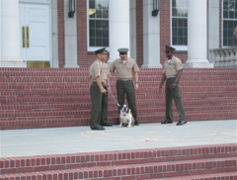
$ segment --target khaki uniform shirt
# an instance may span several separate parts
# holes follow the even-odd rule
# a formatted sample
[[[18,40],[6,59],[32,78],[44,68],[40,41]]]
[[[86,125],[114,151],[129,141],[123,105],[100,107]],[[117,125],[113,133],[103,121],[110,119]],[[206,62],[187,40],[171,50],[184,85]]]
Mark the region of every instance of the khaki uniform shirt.
[[[103,64],[101,61],[97,60],[95,61],[94,62],[90,67],[90,71],[89,69],[90,73],[90,77],[95,81],[96,81],[96,77],[101,77],[103,70],[102,66]]]
[[[116,69],[117,78],[122,79],[132,79],[133,75],[134,72],[138,72],[140,70],[136,62],[131,58],[127,58],[127,59],[126,63],[122,63],[124,62],[119,58],[120,59],[117,59],[113,62],[112,63],[110,66],[110,71],[114,72]]]
[[[164,64],[163,71],[163,73],[165,73],[167,78],[170,77],[172,77],[173,75],[173,77],[177,75],[179,70],[183,69],[182,61],[178,58],[175,56],[173,56],[171,60],[166,60]]]
[[[103,82],[107,82],[107,81],[111,74],[110,75],[110,71],[109,67],[107,63],[102,63],[102,70],[101,81]]]

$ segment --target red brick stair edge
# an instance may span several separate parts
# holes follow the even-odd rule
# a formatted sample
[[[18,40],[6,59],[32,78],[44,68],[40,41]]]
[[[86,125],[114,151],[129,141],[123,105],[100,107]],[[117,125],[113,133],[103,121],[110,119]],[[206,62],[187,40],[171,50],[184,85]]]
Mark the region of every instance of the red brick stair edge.
[[[88,179],[94,180],[105,179],[110,178],[110,180],[120,178],[120,180],[127,179],[142,179],[157,178],[172,177],[193,175],[208,174],[212,173],[227,172],[237,172],[237,157],[232,158],[220,158],[196,160],[180,161],[172,162],[152,163],[129,165],[99,167],[62,170],[47,171],[41,172],[23,173],[19,173],[7,175],[2,175],[1,180],[11,180],[15,178],[19,178],[24,179],[31,180],[35,179],[40,180],[45,180],[49,179],[58,180],[65,180]]]
[[[152,180],[237,180],[237,172],[229,172],[225,173],[215,173],[209,174],[193,175],[188,176],[174,177],[165,178],[159,179],[161,178],[157,179],[149,179]]]
[[[41,171],[77,168],[89,167],[125,165],[129,164],[150,163],[159,162],[176,161],[194,159],[202,159],[220,157],[237,157],[237,144],[224,144],[220,145],[191,146],[184,147],[164,148],[151,149],[133,150],[115,151],[99,152],[83,153],[71,154],[67,154],[36,156],[14,157],[8,157],[0,159],[0,173],[3,174],[16,173],[37,171]]]

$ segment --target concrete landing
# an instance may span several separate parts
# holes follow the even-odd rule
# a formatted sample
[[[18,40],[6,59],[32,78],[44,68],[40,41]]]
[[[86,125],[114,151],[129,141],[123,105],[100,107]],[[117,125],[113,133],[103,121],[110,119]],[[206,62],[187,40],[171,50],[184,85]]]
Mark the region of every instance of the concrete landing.
[[[94,152],[105,151],[122,150],[141,149],[152,148],[175,147],[186,146],[207,145],[220,144],[237,143],[237,120],[225,120],[219,121],[188,122],[186,125],[180,126],[176,126],[176,122],[170,125],[161,125],[160,123],[144,124],[130,128],[123,127],[119,128],[117,124],[112,127],[106,127],[106,131],[91,131],[88,126],[82,127],[51,128],[45,129],[6,130],[1,130],[0,133],[0,150],[1,157],[31,156],[40,155],[65,154],[71,153]]]

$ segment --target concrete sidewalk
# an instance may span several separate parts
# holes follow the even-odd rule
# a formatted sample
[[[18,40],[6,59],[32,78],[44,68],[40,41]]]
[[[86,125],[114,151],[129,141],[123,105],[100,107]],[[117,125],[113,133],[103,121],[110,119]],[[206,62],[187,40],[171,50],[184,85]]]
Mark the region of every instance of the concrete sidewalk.
[[[1,157],[31,156],[36,155],[67,154],[66,153],[96,152],[100,151],[123,150],[170,147],[191,146],[199,145],[237,143],[237,120],[225,120],[221,121],[212,121],[190,122],[182,126],[176,126],[176,122],[171,125],[161,125],[160,123],[148,124],[143,124],[130,128],[124,127],[120,128],[116,125],[112,127],[106,127],[106,131],[92,131],[87,127],[73,127],[59,128],[37,129],[15,130],[4,130],[0,131],[0,151]]]

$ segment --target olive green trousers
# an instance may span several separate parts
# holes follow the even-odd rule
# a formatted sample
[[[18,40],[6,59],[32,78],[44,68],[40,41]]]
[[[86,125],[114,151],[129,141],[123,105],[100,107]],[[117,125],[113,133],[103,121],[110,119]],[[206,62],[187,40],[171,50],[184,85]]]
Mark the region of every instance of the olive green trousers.
[[[90,125],[91,129],[95,129],[99,127],[103,124],[109,123],[108,122],[108,93],[101,93],[100,87],[98,86],[96,82],[92,82],[91,86],[90,87],[91,105],[91,118]]]
[[[180,120],[186,120],[185,112],[184,110],[183,103],[182,103],[180,90],[179,83],[177,84],[176,88],[172,88],[171,86],[175,81],[176,78],[175,77],[173,78],[168,78],[166,81],[166,86],[165,90],[166,98],[166,119],[172,121],[173,119],[172,101],[174,99],[177,110],[178,111]]]
[[[134,89],[134,85],[132,80],[123,81],[121,80],[117,80],[116,86],[117,90],[117,94],[118,102],[122,108],[123,104],[124,106],[125,96],[126,93],[126,96],[129,108],[130,108],[134,118],[135,122],[138,122],[137,118],[136,103],[135,93]],[[121,109],[120,107],[119,110]]]

